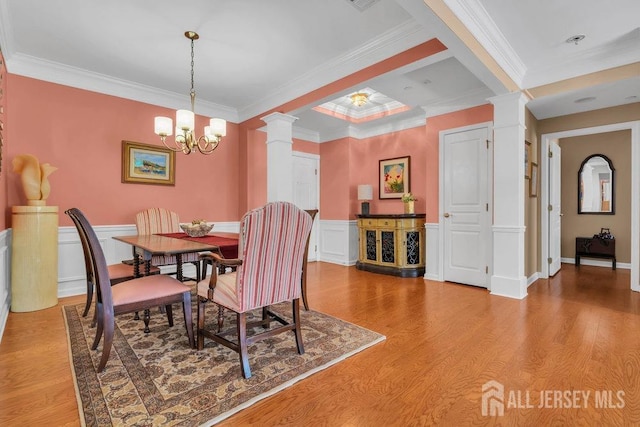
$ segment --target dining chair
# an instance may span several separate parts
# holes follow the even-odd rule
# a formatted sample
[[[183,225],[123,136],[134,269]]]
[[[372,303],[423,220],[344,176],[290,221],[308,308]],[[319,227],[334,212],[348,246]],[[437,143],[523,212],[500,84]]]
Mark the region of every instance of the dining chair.
[[[239,240],[238,259],[226,259],[215,253],[208,254],[214,266],[209,277],[200,281],[197,286],[198,303],[197,320],[197,349],[202,350],[205,337],[238,352],[243,378],[252,377],[248,359],[248,345],[282,332],[293,331],[298,353],[304,353],[300,322],[300,302],[303,259],[305,255],[305,245],[312,226],[311,216],[291,203],[287,202],[272,202],[248,212],[241,219]],[[220,330],[220,322],[215,330],[205,329],[205,306],[209,301],[236,313],[236,324],[235,333],[238,338],[237,342],[227,339],[228,332]],[[288,321],[269,308],[280,302],[292,302],[292,319]],[[248,314],[262,308],[260,321],[248,321]],[[218,275],[218,266],[237,267],[234,272]],[[266,328],[265,332],[249,334],[248,329],[258,325]],[[272,321],[280,323],[279,327],[269,328]]]
[[[184,231],[180,228],[180,222],[178,214],[170,210],[163,208],[150,208],[137,213],[135,218],[137,231],[138,235],[143,235],[173,233],[180,233]],[[174,265],[178,263],[175,255],[152,255],[151,262],[151,266],[159,266]],[[181,255],[182,259],[182,263],[192,263],[196,268],[196,281],[200,281],[200,259],[198,253],[186,253]]]
[[[113,341],[116,315],[141,311],[145,311],[145,330],[149,321],[148,310],[157,306],[164,306],[166,310],[169,326],[173,326],[172,304],[181,302],[190,347],[193,348],[195,343],[192,320],[191,293],[191,288],[174,278],[164,275],[154,275],[131,279],[120,283],[112,287],[108,268],[102,248],[94,230],[82,212],[76,208],[72,208],[64,212],[72,218],[77,226],[82,244],[88,249],[84,253],[89,256],[89,262],[93,270],[96,284],[96,303],[97,323],[96,334],[91,349],[96,350],[104,335],[104,340],[101,358],[96,370],[102,373],[108,361]]]
[[[309,246],[311,237],[311,233],[310,232],[306,242],[305,249],[305,256],[303,261],[302,272],[301,287],[301,291],[303,302],[304,307],[307,312],[309,308],[307,297],[307,270]],[[305,210],[310,216],[313,224],[314,219],[318,212],[317,208],[312,210]]]
[[[86,317],[90,309],[93,298],[95,283],[94,271],[90,259],[87,246],[84,243],[82,246],[84,255],[86,278],[86,286],[87,286],[85,307],[82,316]],[[133,265],[126,264],[124,263],[111,264],[107,265],[111,286],[135,278]],[[73,221],[79,235],[81,235],[81,230],[76,216],[70,210],[64,211]],[[159,274],[160,270],[156,267],[151,267],[149,274],[152,275]],[[94,320],[91,325],[95,326],[96,316],[96,312],[94,312]]]

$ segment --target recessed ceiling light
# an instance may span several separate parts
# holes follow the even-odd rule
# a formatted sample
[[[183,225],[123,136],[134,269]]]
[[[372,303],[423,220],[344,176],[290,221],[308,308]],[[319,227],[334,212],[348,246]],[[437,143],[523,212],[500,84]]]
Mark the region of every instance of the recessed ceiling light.
[[[405,85],[404,90],[408,90],[406,91],[413,89],[413,87],[411,86],[406,86]]]
[[[432,81],[428,79],[425,79],[423,82],[423,84],[428,85],[432,83]]]
[[[575,35],[568,38],[565,42],[568,43],[573,43],[576,45],[586,37],[585,35],[579,34],[580,35]]]
[[[630,95],[632,96],[627,96],[625,99],[625,100],[630,101],[634,101],[638,99],[638,96],[634,95]]]
[[[576,103],[584,103],[593,101],[597,98],[595,97],[583,97],[585,98],[581,98],[574,101]]]

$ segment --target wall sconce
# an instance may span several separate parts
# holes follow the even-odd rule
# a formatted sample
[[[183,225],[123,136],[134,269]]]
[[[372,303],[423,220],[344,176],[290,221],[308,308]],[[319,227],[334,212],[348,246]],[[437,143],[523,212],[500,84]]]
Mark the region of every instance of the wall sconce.
[[[361,215],[369,215],[370,211],[370,207],[368,201],[373,199],[373,189],[372,185],[358,185],[358,200],[362,201],[361,206]]]

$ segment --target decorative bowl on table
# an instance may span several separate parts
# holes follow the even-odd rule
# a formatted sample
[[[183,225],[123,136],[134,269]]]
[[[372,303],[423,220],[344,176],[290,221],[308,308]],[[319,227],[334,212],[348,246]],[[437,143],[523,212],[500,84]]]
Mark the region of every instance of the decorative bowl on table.
[[[189,224],[180,224],[180,226],[185,233],[191,237],[202,237],[206,235],[210,232],[214,225],[209,225],[206,221],[202,220],[198,220],[193,222]]]

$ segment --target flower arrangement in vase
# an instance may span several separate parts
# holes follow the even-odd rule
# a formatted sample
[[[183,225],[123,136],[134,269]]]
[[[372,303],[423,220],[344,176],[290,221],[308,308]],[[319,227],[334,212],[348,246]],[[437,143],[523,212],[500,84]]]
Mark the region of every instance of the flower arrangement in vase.
[[[401,199],[404,204],[404,212],[408,214],[412,214],[415,213],[415,202],[417,199],[413,194],[409,192],[410,193],[404,193],[401,198]]]

